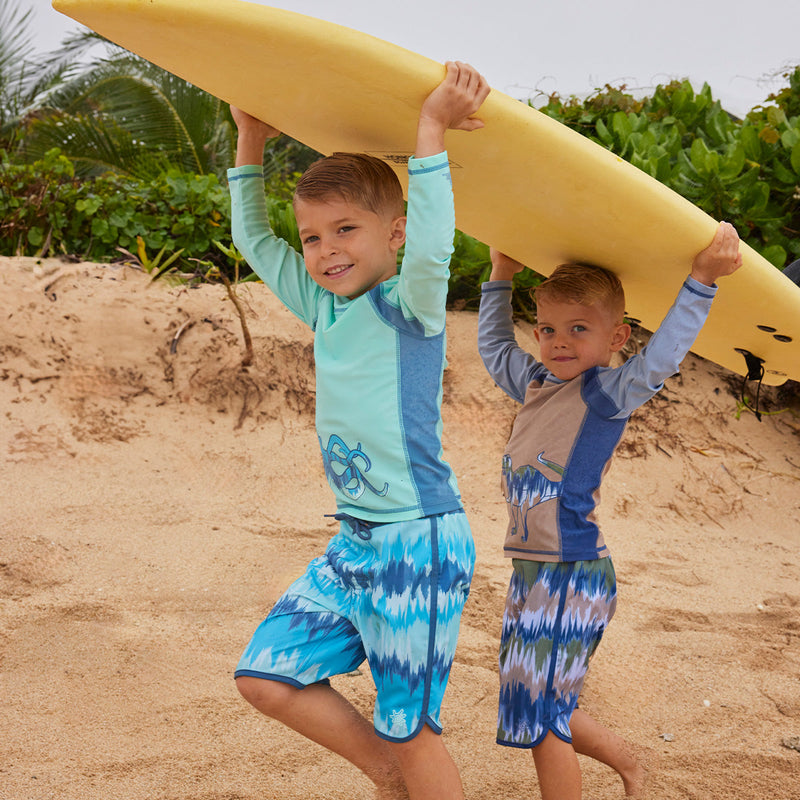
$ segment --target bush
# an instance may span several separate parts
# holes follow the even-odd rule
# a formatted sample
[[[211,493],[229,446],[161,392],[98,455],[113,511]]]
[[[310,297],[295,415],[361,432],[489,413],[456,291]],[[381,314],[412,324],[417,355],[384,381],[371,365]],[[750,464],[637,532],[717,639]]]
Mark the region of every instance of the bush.
[[[230,230],[230,204],[228,194],[213,175],[196,175],[171,169],[149,182],[123,178],[110,174],[90,179],[76,180],[72,163],[55,148],[31,165],[12,165],[4,153],[0,175],[0,251],[6,255],[72,254],[91,260],[106,261],[119,257],[118,247],[135,250],[137,237],[141,236],[148,250],[184,250],[185,258],[206,256],[214,250],[213,241]]]
[[[163,250],[163,260],[180,250],[175,266],[185,272],[194,272],[198,260],[228,268],[234,264],[213,242],[230,240],[230,198],[227,190],[213,174],[199,175],[172,168],[150,181],[126,178],[110,173],[99,177],[77,180],[71,161],[54,148],[44,158],[29,165],[12,165],[6,153],[0,152],[0,255],[75,255],[91,261],[111,261],[122,257],[119,248],[136,253],[140,237],[147,252],[153,254]],[[267,204],[274,230],[299,250],[300,246],[290,202],[276,197]]]

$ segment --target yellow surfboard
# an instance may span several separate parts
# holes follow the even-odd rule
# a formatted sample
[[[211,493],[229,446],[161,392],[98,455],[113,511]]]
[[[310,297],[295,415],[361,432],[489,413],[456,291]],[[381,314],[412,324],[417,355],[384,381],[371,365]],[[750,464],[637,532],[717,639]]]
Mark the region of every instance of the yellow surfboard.
[[[218,97],[251,113],[322,153],[356,151],[372,153],[390,163],[405,183],[405,164],[414,147],[418,109],[445,73],[440,63],[360,32],[303,15],[238,0],[54,0],[53,7],[107,38]],[[690,202],[615,155],[527,105],[493,89],[480,112],[486,128],[473,133],[449,131],[445,142],[451,160],[458,229],[500,249],[545,276],[564,261],[584,261],[614,269],[625,285],[629,314],[652,331],[659,325],[689,270],[693,256],[711,242],[717,223]],[[763,360],[765,383],[779,385],[789,378],[800,380],[800,289],[749,247],[743,246],[744,267],[724,282],[693,351],[743,375],[747,372],[743,350]],[[457,56],[480,67],[480,54],[462,53]]]

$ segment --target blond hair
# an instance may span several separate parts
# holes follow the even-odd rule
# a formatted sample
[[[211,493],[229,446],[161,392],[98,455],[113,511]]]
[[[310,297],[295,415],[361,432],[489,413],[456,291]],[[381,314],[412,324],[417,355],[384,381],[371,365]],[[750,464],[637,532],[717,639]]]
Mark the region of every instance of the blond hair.
[[[575,303],[588,306],[600,305],[614,317],[615,322],[621,323],[624,319],[625,305],[624,290],[620,281],[614,273],[601,267],[574,263],[559,265],[550,276],[532,290],[537,304],[542,301]]]
[[[380,215],[389,214],[393,219],[404,215],[404,197],[398,177],[386,163],[372,156],[356,153],[335,153],[313,163],[299,179],[294,194],[294,201],[322,202],[333,196],[337,196],[364,209]]]

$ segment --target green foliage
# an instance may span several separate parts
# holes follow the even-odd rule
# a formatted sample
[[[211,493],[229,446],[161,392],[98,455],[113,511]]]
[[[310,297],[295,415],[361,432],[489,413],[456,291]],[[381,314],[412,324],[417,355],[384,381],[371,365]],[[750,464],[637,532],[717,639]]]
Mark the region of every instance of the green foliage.
[[[141,59],[127,53],[94,65],[93,69],[81,72],[48,93],[37,113],[25,118],[17,156],[22,160],[35,161],[56,146],[74,163],[77,175],[89,177],[111,171],[131,177],[151,178],[171,167],[187,172],[223,174],[232,161],[235,140],[233,124],[226,106],[214,97]]]
[[[147,181],[110,174],[77,180],[73,163],[56,148],[32,164],[13,164],[6,152],[0,150],[0,255],[77,255],[88,260],[108,261],[120,258],[120,251],[147,271],[159,273],[170,267],[193,273],[196,261],[206,261],[219,267],[236,271],[242,257],[222,242],[230,240],[230,195],[213,174],[200,175],[170,168]],[[290,200],[272,196],[268,202],[268,212],[273,229],[300,252],[301,248]]]
[[[72,162],[57,149],[52,149],[40,160],[29,165],[11,164],[7,153],[0,154],[0,250],[4,255],[74,254],[97,261],[110,260],[118,255],[117,249],[138,250],[140,238],[145,252],[163,251],[162,257],[183,249],[185,258],[200,257],[215,249],[212,241],[230,228],[229,196],[214,175],[198,175],[171,168],[149,181],[139,181],[108,174],[91,179],[77,180]]]
[[[451,259],[448,298],[449,304],[460,309],[477,310],[480,302],[480,285],[489,279],[491,268],[488,245],[458,230],[455,236],[453,254]],[[515,277],[512,295],[512,304],[516,312],[532,321],[533,317],[530,291],[544,279],[532,270],[525,270]]]
[[[133,256],[130,252],[120,247],[116,247],[119,251],[131,257],[144,271],[153,276],[153,281],[172,269],[174,264],[183,252],[182,248],[167,255],[167,245],[163,246],[153,258],[148,254],[146,245],[142,236],[137,236],[137,256]]]
[[[11,124],[24,106],[29,96],[26,77],[26,69],[32,50],[32,9],[23,10],[22,3],[4,2],[0,6],[0,142],[10,138],[13,131]]]
[[[453,254],[451,258],[450,271],[451,275],[449,283],[448,300],[459,308],[477,309],[480,299],[480,283],[487,279],[490,270],[489,255],[489,249],[487,245],[459,231],[456,231]]]
[[[288,242],[298,252],[302,253],[302,247],[292,206],[291,200],[285,199],[271,195],[267,195],[267,211],[271,226],[274,233]]]

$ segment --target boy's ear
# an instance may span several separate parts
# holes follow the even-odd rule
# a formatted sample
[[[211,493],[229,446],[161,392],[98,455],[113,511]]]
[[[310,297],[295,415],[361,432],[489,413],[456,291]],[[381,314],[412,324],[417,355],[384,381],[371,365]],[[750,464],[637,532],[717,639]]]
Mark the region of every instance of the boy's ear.
[[[625,323],[616,326],[612,339],[611,348],[613,352],[617,352],[622,349],[630,337],[632,331],[630,324]]]
[[[390,246],[393,251],[396,252],[402,247],[406,239],[406,228],[407,218],[403,216],[392,220],[390,231]]]

